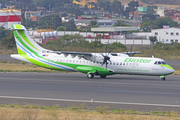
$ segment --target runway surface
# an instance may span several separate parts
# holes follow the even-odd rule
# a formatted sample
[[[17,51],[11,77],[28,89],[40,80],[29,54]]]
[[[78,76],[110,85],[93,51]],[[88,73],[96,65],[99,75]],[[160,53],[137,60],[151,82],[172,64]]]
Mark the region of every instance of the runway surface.
[[[133,109],[143,111],[157,111],[176,110],[180,111],[180,76],[167,76],[166,81],[161,81],[159,77],[149,76],[137,76],[119,75],[109,76],[105,79],[101,79],[97,76],[93,79],[88,79],[85,74],[75,73],[0,73],[0,104],[24,104],[47,105],[57,105],[57,104],[61,107],[65,107],[78,106],[84,102],[87,108],[95,108],[98,106],[109,106],[110,109]],[[90,102],[93,100],[93,103]]]

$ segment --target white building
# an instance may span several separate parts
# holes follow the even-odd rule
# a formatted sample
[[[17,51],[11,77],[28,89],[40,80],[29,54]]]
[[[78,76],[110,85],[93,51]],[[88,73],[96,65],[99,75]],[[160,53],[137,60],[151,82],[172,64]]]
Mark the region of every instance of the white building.
[[[9,9],[1,9],[0,12],[0,26],[2,26],[6,29],[11,29],[12,25],[15,24],[21,24],[21,10]]]
[[[115,23],[116,25],[116,20],[102,19],[98,20],[97,21],[97,25],[100,27],[112,27]]]
[[[164,10],[167,8],[163,7],[159,6],[161,7],[158,7],[158,9],[155,9],[156,15],[157,13],[160,17],[164,17],[165,15]]]
[[[173,42],[177,42],[180,43],[180,28],[176,28],[172,27],[173,28],[167,28],[157,29],[153,29],[152,32],[152,36],[156,36],[158,40],[158,42],[167,43],[169,44]]]

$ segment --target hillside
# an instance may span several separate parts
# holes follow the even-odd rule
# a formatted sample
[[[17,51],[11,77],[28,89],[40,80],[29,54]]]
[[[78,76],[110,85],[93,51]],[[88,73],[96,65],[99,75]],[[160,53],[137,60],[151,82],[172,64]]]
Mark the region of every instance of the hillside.
[[[180,0],[148,0],[149,3],[150,1],[150,3],[158,5],[158,4],[165,5],[180,5]],[[133,0],[118,0],[123,4],[125,4],[130,2]],[[141,2],[141,0],[135,0],[133,1],[137,1]],[[147,4],[143,5],[145,6],[149,5]],[[110,0],[111,2],[115,0]]]
[[[180,0],[148,0],[151,1],[152,4],[161,4],[174,5],[180,5]]]

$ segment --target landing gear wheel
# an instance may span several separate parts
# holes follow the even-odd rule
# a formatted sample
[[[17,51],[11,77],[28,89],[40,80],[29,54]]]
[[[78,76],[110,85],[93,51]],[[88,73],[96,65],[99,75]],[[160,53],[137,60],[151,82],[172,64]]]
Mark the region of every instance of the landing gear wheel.
[[[93,73],[89,73],[88,75],[87,73],[87,78],[90,78],[88,79],[93,78],[94,78],[94,74]]]
[[[165,81],[165,77],[164,77],[160,79],[163,81]]]
[[[106,78],[106,75],[100,75],[100,78]]]

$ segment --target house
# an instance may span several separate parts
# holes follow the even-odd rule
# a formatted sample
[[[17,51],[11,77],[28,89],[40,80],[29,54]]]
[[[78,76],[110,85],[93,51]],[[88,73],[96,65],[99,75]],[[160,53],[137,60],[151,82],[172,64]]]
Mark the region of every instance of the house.
[[[165,9],[167,8],[163,7],[158,7],[158,9],[155,9],[156,14],[160,16],[161,17],[165,17]]]
[[[75,19],[75,24],[77,28],[86,29],[90,26],[90,21],[93,21],[91,20],[87,20],[79,19]]]
[[[115,23],[116,25],[116,20],[102,19],[98,20],[97,21],[97,25],[100,27],[112,27]]]
[[[159,42],[171,44],[172,42],[176,42],[180,43],[180,28],[179,28],[171,27],[173,28],[168,28],[156,29],[152,29],[151,34],[152,32],[152,36],[156,36],[158,41]]]
[[[31,19],[32,16],[40,17],[41,15],[41,11],[25,11],[25,19]]]

